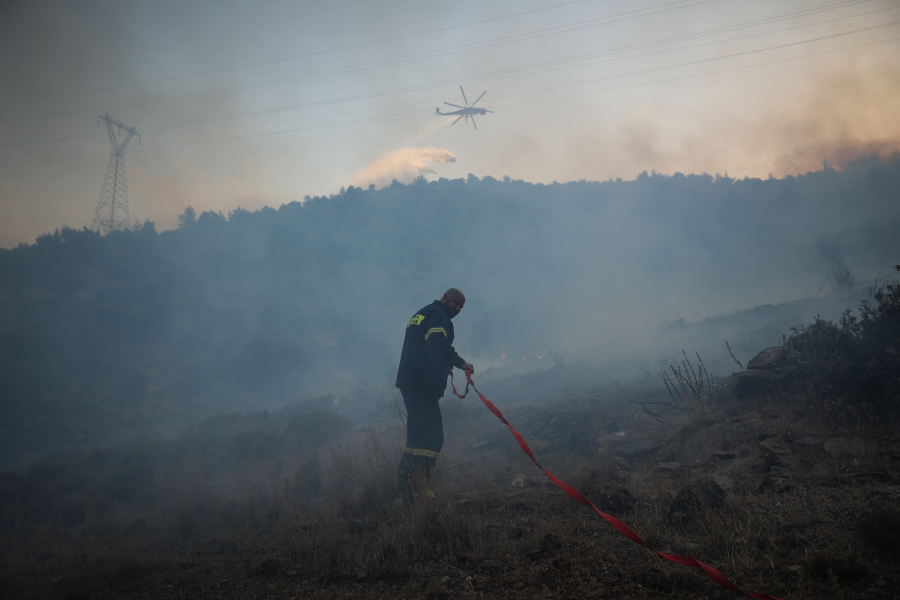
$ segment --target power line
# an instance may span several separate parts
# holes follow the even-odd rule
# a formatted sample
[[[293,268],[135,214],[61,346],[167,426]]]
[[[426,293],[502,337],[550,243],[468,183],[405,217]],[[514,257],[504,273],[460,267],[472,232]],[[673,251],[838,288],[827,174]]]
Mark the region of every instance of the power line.
[[[182,75],[162,78],[135,83],[83,90],[61,94],[40,96],[24,100],[9,101],[0,105],[15,102],[34,102],[40,100],[57,98],[90,93],[103,92],[187,79],[194,79],[201,76],[225,73],[301,59],[388,43],[418,37],[428,36],[456,29],[464,28],[549,10],[554,10],[571,5],[584,3],[591,0],[571,0],[571,1],[546,7],[450,26],[368,42],[359,43],[325,50],[321,50],[263,61]],[[608,17],[647,11],[657,7],[652,7],[647,9],[636,9]],[[683,4],[691,0],[678,0],[660,6],[665,7]],[[701,3],[711,2],[716,0],[702,0]],[[29,118],[43,118],[41,117],[25,117]]]
[[[505,95],[501,95],[496,99],[520,98],[524,95],[557,90],[583,85],[674,69],[787,47],[900,24],[900,20],[890,23],[852,31],[769,47],[708,59],[701,59],[649,69],[600,78],[571,82],[549,86],[517,89]],[[209,140],[198,140],[184,143],[145,147],[144,152],[211,144],[293,133],[307,132],[354,125],[396,121],[415,115],[422,115],[422,109],[404,112],[343,121],[318,125],[251,134],[222,137]],[[567,98],[671,82],[759,67],[857,49],[900,40],[900,38],[889,39],[801,56],[686,76],[645,82],[597,91],[588,91],[531,100],[518,100],[513,103],[497,104],[493,106],[506,106]],[[386,92],[381,95],[401,93],[408,90]],[[319,101],[315,104],[330,104],[338,101]],[[351,111],[326,117],[365,111]],[[445,81],[434,85],[446,85]]]
[[[754,64],[660,80],[643,82],[611,88],[560,95],[544,98],[498,104],[492,106],[507,106],[556,100],[573,97],[596,94],[685,80],[766,66],[832,54],[891,42],[900,41],[900,37],[884,40],[862,44],[850,47],[823,51],[807,55],[775,60]],[[319,130],[370,123],[397,121],[415,115],[430,119],[432,114],[424,115],[422,109],[391,115],[290,129],[242,135],[147,148],[145,151],[153,151],[232,141]],[[538,90],[521,90],[520,94],[535,93],[541,91],[551,91],[571,86],[567,84]],[[518,95],[500,97],[519,97]],[[675,65],[674,68],[684,65]]]
[[[771,46],[709,58],[697,59],[690,61],[622,73],[599,78],[593,78],[549,86],[540,86],[538,90],[557,89],[612,79],[617,79],[711,62],[725,60],[742,56],[835,38],[898,25],[900,21],[894,22],[793,42]],[[266,110],[266,113],[300,109],[323,105],[331,105],[365,99],[371,99],[381,96],[399,94],[447,85],[450,79],[438,82],[411,86],[405,88],[364,94],[340,98],[334,98]],[[488,78],[495,79],[502,75],[502,71],[492,73],[488,75],[476,76],[468,79],[476,81]],[[521,93],[533,93],[534,88],[523,88],[498,98],[513,97]]]
[[[93,139],[101,136],[98,134],[92,134],[94,135],[67,137],[69,138],[62,138],[25,142],[12,143],[0,145],[0,148],[5,148],[27,146],[74,141],[86,139]]]
[[[685,62],[651,68],[597,78],[593,78],[570,82],[562,85],[555,85],[545,89],[556,89],[589,83],[629,77],[711,62],[721,61],[748,55],[791,47],[820,41],[899,25],[900,21],[894,21],[889,23],[814,38],[751,50],[744,51],[710,58],[697,59]],[[517,93],[531,93],[526,89],[513,90]]]
[[[712,36],[716,34],[735,31],[846,7],[861,3],[844,1],[825,6],[786,13],[748,22],[725,26],[693,34],[677,36],[609,50],[546,62],[539,64],[500,70],[490,73],[490,77],[501,77],[505,74],[536,72],[553,65],[577,63],[595,57],[612,54],[620,55],[637,49],[662,46],[680,41]],[[171,101],[283,83],[337,74],[344,74],[359,70],[429,58],[437,51],[430,51],[398,59],[390,59],[328,70],[321,72],[294,77],[190,93],[168,98],[118,104],[111,107],[118,109],[126,107],[144,106],[162,101]],[[390,90],[383,92],[375,92],[334,99],[330,99],[266,109],[260,109],[211,117],[204,120],[208,122],[255,114],[271,114],[328,104],[347,102],[419,90],[432,89],[446,85],[445,81],[407,87],[397,90]],[[814,26],[846,19],[859,17],[897,8],[897,6],[859,14],[859,13],[826,21],[779,30],[781,32],[791,29]],[[510,43],[515,36],[508,36],[504,38],[496,38],[487,42],[476,42],[483,48],[485,43]],[[724,40],[718,43],[724,43],[777,32],[768,31],[757,34]],[[649,56],[659,52],[633,56],[617,56],[616,60],[631,59]],[[471,44],[456,46],[454,52],[470,51]],[[542,35],[548,31],[562,26],[537,31]],[[474,80],[482,79],[488,75],[474,76]],[[10,147],[18,144],[9,144],[1,147]],[[602,18],[607,19],[627,13]],[[27,144],[36,144],[41,142],[27,142]],[[710,45],[717,42],[710,42],[704,45]]]
[[[402,64],[416,60],[421,60],[434,57],[438,55],[463,51],[469,51],[481,49],[480,42],[454,46],[391,59],[386,59],[345,67],[339,67],[303,75],[225,87],[211,90],[204,90],[165,97],[159,99],[117,104],[109,108],[119,109],[171,101],[200,97],[273,85],[350,73],[375,67]],[[606,24],[598,21],[617,22],[645,16],[661,14],[671,12],[676,5],[683,5],[687,0],[677,0],[677,1],[653,7],[660,9],[656,12],[646,12],[652,9],[639,9],[589,20],[595,22],[595,26]],[[90,111],[72,111],[13,117],[0,120],[2,122],[37,119],[59,116],[69,116]],[[329,51],[321,51],[247,65],[246,68],[262,66],[268,64],[312,56]],[[229,71],[246,67],[229,67],[224,69],[193,74],[188,76],[179,76],[171,79],[195,78],[203,75]],[[718,0],[700,0],[694,4],[677,8],[688,8],[717,1]],[[528,37],[520,39],[511,39],[504,43],[511,43],[515,41],[528,41]],[[391,39],[401,39],[405,37],[425,35],[425,32]],[[148,85],[153,82],[145,82],[140,84],[130,84],[122,87],[130,87],[134,85]],[[559,6],[577,3],[585,0],[577,0]],[[558,26],[550,29],[556,29],[564,26]],[[350,46],[345,49],[353,48],[357,46]],[[632,14],[642,12],[647,14]],[[515,16],[526,13],[517,13]],[[520,36],[529,34],[516,34]],[[443,30],[432,30],[435,32]],[[156,80],[160,82],[165,80]]]
[[[520,97],[524,95],[567,88],[669,70],[712,61],[724,60],[746,55],[834,38],[896,25],[897,21],[889,23],[793,42],[726,55],[631,71],[615,75],[577,80],[549,86],[534,86],[510,91],[505,95],[495,96],[495,100]],[[662,46],[680,41],[705,37],[721,33],[792,18],[800,12],[809,14],[808,10],[784,14],[739,24],[725,26],[694,34],[674,37],[588,54],[522,67],[509,68],[469,77],[470,81],[508,77],[524,72],[539,70],[610,54],[623,54],[637,49]],[[443,80],[424,84],[419,84],[402,88],[322,100],[273,108],[250,110],[207,118],[204,122],[211,122],[262,115],[399,94],[444,86],[456,80]],[[769,31],[720,41],[723,43],[782,32],[803,27],[810,27],[845,19],[864,16],[898,7],[891,7],[810,24],[796,26],[775,31]],[[343,123],[353,124],[381,122],[384,117],[376,115],[372,117],[344,121],[339,123],[285,130],[285,132],[304,131],[339,126]],[[93,138],[95,136],[79,136],[68,138],[8,144],[0,147],[10,147]],[[362,113],[378,109],[365,109],[304,118],[325,118],[344,115]],[[635,59],[660,53],[658,51],[634,56],[617,56],[612,60]],[[142,131],[165,131],[167,126],[142,126]],[[224,140],[240,139],[279,133],[275,132],[233,137]],[[713,44],[717,41],[676,49],[683,50]],[[843,7],[848,3],[839,3],[831,6]],[[416,114],[412,111],[397,114],[403,115]],[[387,120],[395,119],[395,115],[388,115]],[[421,104],[407,104],[406,106],[421,106]]]
[[[506,106],[546,102],[575,97],[598,94],[668,83],[750,69],[800,60],[900,41],[900,36],[884,40],[876,41],[849,47],[822,51],[816,53],[714,71],[646,82],[637,83],[598,90],[571,93],[527,100],[520,100],[514,103],[509,102],[494,106]],[[235,136],[154,147],[145,147],[137,152],[149,152],[246,139],[337,128],[383,122],[390,122],[407,119],[413,116],[430,119],[432,115],[424,116],[422,109],[369,118],[342,121],[337,123],[319,125],[261,133]],[[73,160],[96,161],[106,155],[99,154],[88,156],[76,156],[25,163],[18,165],[40,164]],[[21,190],[46,179],[42,178],[7,190],[8,192]],[[85,167],[82,164],[59,174],[65,175]],[[343,114],[350,114],[364,111],[351,111]]]
[[[889,39],[866,43],[844,48],[823,51],[802,56],[773,60],[762,63],[734,67],[707,72],[653,81],[643,82],[595,91],[589,91],[558,95],[553,97],[511,102],[498,106],[507,106],[541,102],[608,92],[673,82],[750,69],[800,60],[807,58],[811,58],[893,42],[900,41],[900,36]],[[551,91],[555,89],[559,89],[564,86],[559,87],[536,91]],[[533,93],[524,90],[522,93]]]
[[[617,56],[612,60],[589,63],[590,65],[605,64],[621,60],[631,60],[655,55],[665,52],[669,53],[673,50],[663,50],[637,55],[619,56],[623,53],[642,48],[665,45],[672,42],[704,37],[720,32],[721,29],[684,36],[678,36],[671,38],[603,51],[603,52],[550,61],[534,65],[493,71],[469,77],[469,81],[495,80],[527,72],[539,72],[549,67],[557,68],[561,65],[574,62],[581,62],[590,58],[612,54]],[[271,114],[315,106],[318,103],[308,103],[301,105],[291,105],[274,108],[249,110],[210,117],[202,121],[192,120],[193,123],[207,123],[262,114]],[[825,21],[758,33],[727,40],[729,42],[778,33],[800,28],[816,26],[841,20],[850,17],[842,17]],[[443,80],[386,92],[384,94],[397,94],[442,87],[456,80]],[[359,100],[359,97],[352,97],[317,101],[321,104],[333,104],[339,102]],[[709,42],[678,48],[679,51],[706,46],[722,42]],[[897,6],[890,9],[881,9],[855,16],[862,16],[893,9]],[[326,116],[336,116],[340,114],[353,114],[366,111],[350,111],[343,113],[331,114]],[[744,28],[757,24],[758,22],[738,26]],[[319,118],[318,116],[300,117],[303,118]],[[375,96],[370,94],[365,100]],[[622,76],[632,75],[627,73]]]

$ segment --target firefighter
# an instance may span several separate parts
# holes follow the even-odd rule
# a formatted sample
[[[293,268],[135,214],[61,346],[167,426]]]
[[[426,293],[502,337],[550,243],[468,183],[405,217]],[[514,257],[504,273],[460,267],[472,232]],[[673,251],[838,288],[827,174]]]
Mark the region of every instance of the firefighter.
[[[407,441],[398,470],[400,496],[407,507],[414,501],[420,485],[429,479],[443,444],[443,429],[439,401],[446,389],[448,375],[453,367],[474,373],[474,367],[459,356],[453,347],[454,331],[451,320],[460,312],[465,303],[465,296],[458,289],[450,288],[437,300],[419,310],[407,323],[396,383],[401,393],[407,413]]]

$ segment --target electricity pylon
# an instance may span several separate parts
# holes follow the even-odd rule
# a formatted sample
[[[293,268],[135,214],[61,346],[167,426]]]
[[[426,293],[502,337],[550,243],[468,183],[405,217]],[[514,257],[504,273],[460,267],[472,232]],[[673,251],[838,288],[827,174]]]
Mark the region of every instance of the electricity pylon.
[[[98,126],[100,120],[105,121],[110,139],[111,153],[110,159],[93,220],[92,229],[98,231],[101,235],[105,235],[114,230],[125,229],[129,226],[129,213],[124,158],[126,147],[133,136],[137,135],[140,144],[140,136],[134,128],[104,114],[98,118]],[[120,143],[112,126],[118,127],[119,136],[123,130],[128,133]]]

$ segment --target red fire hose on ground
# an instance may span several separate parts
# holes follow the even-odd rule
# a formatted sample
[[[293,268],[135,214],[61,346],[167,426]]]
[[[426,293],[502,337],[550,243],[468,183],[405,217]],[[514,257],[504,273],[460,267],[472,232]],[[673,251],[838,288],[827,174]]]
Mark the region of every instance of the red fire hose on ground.
[[[706,564],[691,557],[668,554],[656,550],[629,528],[616,518],[601,511],[576,490],[545,469],[538,463],[529,447],[522,437],[504,417],[498,409],[478,391],[473,382],[469,371],[465,371],[467,382],[464,394],[460,395],[455,388],[451,370],[451,386],[455,395],[461,399],[467,395],[470,387],[476,392],[481,400],[494,415],[508,427],[523,451],[548,477],[554,483],[574,499],[592,508],[622,534],[633,542],[646,548],[665,559],[686,566],[701,569],[714,581],[722,587],[742,595],[759,600],[782,600],[772,595],[745,592],[728,580],[722,573]]]

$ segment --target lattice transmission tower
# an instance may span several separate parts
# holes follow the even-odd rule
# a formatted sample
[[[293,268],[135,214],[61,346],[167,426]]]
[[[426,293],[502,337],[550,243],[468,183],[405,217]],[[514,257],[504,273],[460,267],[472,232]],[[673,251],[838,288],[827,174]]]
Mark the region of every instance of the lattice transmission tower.
[[[106,235],[111,231],[129,227],[129,212],[124,158],[125,150],[132,137],[136,135],[140,141],[140,136],[134,128],[104,114],[98,118],[98,126],[101,119],[106,122],[111,148],[111,156],[101,190],[93,221],[92,228],[102,235]],[[119,138],[123,132],[127,134],[120,142]],[[118,128],[118,137],[115,130],[114,126]]]

